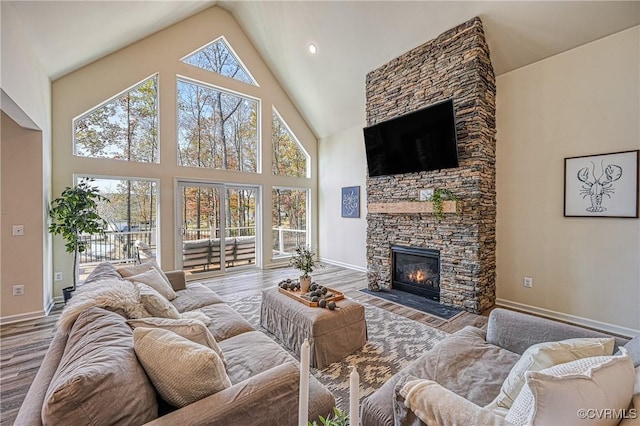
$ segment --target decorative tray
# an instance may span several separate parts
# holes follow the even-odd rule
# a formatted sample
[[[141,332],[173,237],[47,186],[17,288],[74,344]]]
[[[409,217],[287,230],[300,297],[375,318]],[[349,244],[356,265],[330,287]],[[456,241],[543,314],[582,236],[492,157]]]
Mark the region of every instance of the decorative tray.
[[[310,307],[318,307],[320,302],[316,301],[314,303],[308,295],[309,293],[304,294],[298,289],[293,290],[289,289],[285,289],[279,286],[278,289],[279,292],[289,297]],[[327,303],[332,301],[336,301],[344,299],[344,295],[342,292],[326,287],[327,292],[323,298]]]

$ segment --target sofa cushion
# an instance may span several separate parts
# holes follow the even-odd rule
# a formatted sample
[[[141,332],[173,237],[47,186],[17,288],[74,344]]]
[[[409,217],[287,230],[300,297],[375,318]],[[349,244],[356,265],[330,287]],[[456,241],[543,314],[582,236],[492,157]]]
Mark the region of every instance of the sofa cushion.
[[[625,344],[624,347],[628,352],[633,361],[635,367],[640,366],[640,335],[638,335]]]
[[[204,306],[201,311],[211,319],[211,323],[208,327],[217,342],[221,343],[224,340],[237,335],[248,332],[255,331],[253,327],[239,314],[230,307],[223,303]]]
[[[188,283],[186,289],[177,292],[178,297],[172,300],[172,302],[179,312],[191,311],[197,309],[213,304],[223,303],[223,300],[218,297],[214,292],[203,285],[199,283]]]
[[[463,329],[447,337],[395,375],[374,393],[362,401],[362,424],[394,424],[392,401],[394,397],[394,387],[398,381],[409,375],[422,379],[432,380],[464,398],[480,406],[484,406],[496,396],[510,369],[519,359],[519,355],[485,342],[485,334],[482,330],[468,326]]]
[[[171,331],[191,341],[208,347],[216,352],[224,362],[226,362],[223,352],[207,327],[202,321],[194,319],[181,319],[159,318],[130,319],[126,322],[134,328],[140,327],[149,328],[159,328]]]
[[[226,388],[230,387],[231,383],[227,375],[222,361],[215,351],[202,345],[195,343],[168,330],[138,327],[133,330],[135,352],[155,387],[164,400],[176,407],[183,407]]]
[[[144,307],[153,317],[170,318],[176,319],[180,318],[180,315],[176,308],[166,299],[159,293],[156,290],[145,284],[139,283],[134,284],[140,289],[140,299]]]
[[[157,417],[156,393],[136,357],[133,346],[132,331],[122,316],[97,307],[92,307],[79,315],[70,332],[63,356],[49,385],[42,408],[42,419],[44,424],[142,424]]]
[[[122,278],[113,264],[108,262],[103,262],[96,266],[96,267],[89,275],[85,280],[83,284],[86,285],[90,283],[106,279],[118,279]]]
[[[176,298],[177,295],[166,278],[155,268],[150,269],[141,273],[127,277],[126,279],[135,283],[142,283],[152,288],[162,295],[165,298],[170,301]]]
[[[498,395],[491,404],[509,409],[525,384],[525,373],[529,371],[539,371],[549,367],[583,358],[598,356],[607,356],[613,354],[614,338],[577,338],[554,342],[545,342],[534,345],[527,349],[511,370],[503,384]]]
[[[127,278],[147,271],[151,269],[156,269],[161,275],[168,285],[171,287],[171,283],[166,275],[162,270],[157,262],[154,258],[147,259],[140,264],[129,264],[116,267],[118,272],[123,278]]]
[[[538,372],[527,372],[526,383],[506,417],[506,420],[516,425],[593,425],[595,419],[579,415],[585,410],[621,412],[628,407],[633,395],[635,374],[632,361],[624,349],[621,355],[584,358],[551,367]],[[597,424],[605,426],[614,426],[620,421],[616,416],[599,416]]]

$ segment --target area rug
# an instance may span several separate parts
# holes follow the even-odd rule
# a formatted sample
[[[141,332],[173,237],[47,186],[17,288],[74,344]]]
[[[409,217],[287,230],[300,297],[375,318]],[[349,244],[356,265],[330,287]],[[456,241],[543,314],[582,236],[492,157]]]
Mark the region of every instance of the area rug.
[[[447,333],[368,304],[364,304],[368,333],[368,341],[362,349],[348,356],[344,360],[332,364],[322,369],[311,368],[312,374],[334,394],[337,406],[343,410],[348,410],[349,400],[349,382],[350,366],[356,366],[360,379],[360,399],[368,396],[380,387],[394,374],[424,353],[445,337]],[[257,329],[261,331],[280,344],[277,338],[259,325],[261,294],[228,296],[223,299]]]
[[[436,301],[428,298],[403,291],[392,289],[386,289],[375,292],[368,289],[362,289],[360,291],[372,296],[384,299],[403,306],[418,310],[448,321],[463,311],[455,308],[443,305]]]

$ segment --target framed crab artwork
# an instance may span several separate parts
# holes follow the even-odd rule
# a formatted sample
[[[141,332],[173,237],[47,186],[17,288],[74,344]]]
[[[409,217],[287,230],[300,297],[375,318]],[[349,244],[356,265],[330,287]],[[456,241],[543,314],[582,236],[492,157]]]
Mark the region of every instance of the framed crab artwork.
[[[627,151],[595,155],[565,158],[564,197],[564,217],[599,217],[638,218],[638,185],[640,177],[638,167],[640,150]]]

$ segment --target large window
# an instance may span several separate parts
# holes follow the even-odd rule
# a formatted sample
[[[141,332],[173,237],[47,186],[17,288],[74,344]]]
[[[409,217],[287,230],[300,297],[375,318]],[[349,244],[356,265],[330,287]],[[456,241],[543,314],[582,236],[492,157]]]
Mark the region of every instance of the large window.
[[[272,211],[273,227],[273,253],[274,257],[292,254],[297,245],[309,245],[309,240],[307,237],[307,218],[308,190],[304,189],[273,188],[273,207]]]
[[[238,80],[248,84],[256,85],[255,81],[248,71],[242,64],[239,59],[234,53],[223,37],[221,37],[190,55],[183,59],[182,61],[188,64]]]
[[[258,101],[197,83],[178,79],[178,165],[250,172],[257,172],[258,156]]]
[[[272,115],[272,171],[274,175],[280,175],[298,177],[307,177],[307,164],[308,156],[284,121],[274,108]]]
[[[98,209],[100,216],[107,221],[108,225],[105,235],[99,235],[87,236],[88,241],[87,250],[80,254],[79,263],[81,276],[89,272],[97,263],[106,261],[117,262],[132,262],[138,254],[138,249],[154,250],[157,242],[157,186],[156,181],[118,178],[96,178],[91,185],[98,187],[100,194],[107,198],[110,202],[99,202]],[[77,177],[78,181],[83,177]]]
[[[156,74],[130,89],[123,92],[73,121],[74,131],[74,153],[78,156],[150,163],[159,163],[158,146],[158,80]]]

